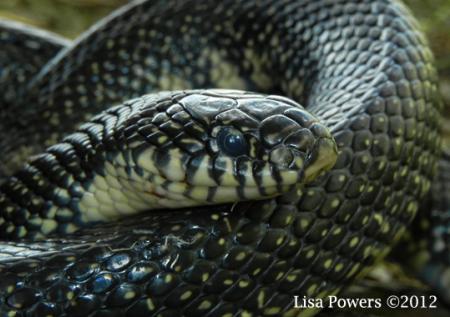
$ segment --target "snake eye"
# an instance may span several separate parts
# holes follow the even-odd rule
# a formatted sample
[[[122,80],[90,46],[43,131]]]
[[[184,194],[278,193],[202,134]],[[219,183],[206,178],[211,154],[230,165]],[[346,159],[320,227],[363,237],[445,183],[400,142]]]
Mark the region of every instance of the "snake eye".
[[[247,154],[248,152],[248,145],[246,140],[242,133],[236,130],[229,128],[223,128],[218,132],[217,137],[217,143],[220,150],[229,156],[236,157]]]

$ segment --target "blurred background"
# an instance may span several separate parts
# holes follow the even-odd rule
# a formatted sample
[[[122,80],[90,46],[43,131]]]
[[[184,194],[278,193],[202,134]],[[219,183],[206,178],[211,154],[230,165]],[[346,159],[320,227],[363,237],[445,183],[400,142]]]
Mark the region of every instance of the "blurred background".
[[[66,37],[73,39],[101,18],[108,15],[112,10],[130,1],[124,0],[0,0],[0,18],[6,18],[37,26],[44,29],[50,30]],[[436,64],[440,77],[440,88],[447,107],[444,129],[446,147],[450,149],[450,91],[450,0],[403,0],[418,19],[428,39],[436,58]],[[385,312],[386,316],[408,316],[412,317],[439,316],[448,316],[446,310],[441,310],[429,312],[424,311],[420,313],[411,311],[399,313],[394,313],[390,310]],[[377,274],[393,274],[395,269],[387,267],[380,269]]]

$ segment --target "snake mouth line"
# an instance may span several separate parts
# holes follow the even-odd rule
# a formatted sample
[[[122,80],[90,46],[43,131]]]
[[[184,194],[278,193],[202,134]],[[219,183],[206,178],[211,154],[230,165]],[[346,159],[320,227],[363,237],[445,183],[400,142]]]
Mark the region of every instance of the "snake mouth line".
[[[113,187],[107,188],[101,185],[108,182],[108,178],[100,180],[94,179],[89,188],[80,200],[79,211],[84,215],[83,219],[87,222],[96,221],[108,221],[129,215],[156,209],[167,208],[171,209],[198,206],[206,204],[211,205],[229,203],[235,203],[241,201],[266,199],[280,195],[296,187],[299,183],[300,176],[298,171],[281,171],[280,176],[287,183],[270,182],[274,185],[246,186],[214,186],[194,185],[181,181],[172,181],[160,176],[158,184],[153,183],[149,180],[145,182],[141,180],[128,178],[116,175],[117,182],[116,186],[120,184],[121,190]]]
[[[221,187],[195,186],[191,187],[182,193],[171,192],[170,189],[164,192],[159,191],[154,193],[162,198],[167,198],[174,201],[175,205],[180,202],[181,199],[186,199],[192,202],[192,206],[206,203],[211,204],[233,203],[241,201],[260,199],[265,199],[279,195],[295,187],[297,184],[287,184],[287,185],[260,187],[251,186],[245,187],[236,186],[238,187],[227,186]],[[191,206],[188,202],[183,202],[184,205]]]

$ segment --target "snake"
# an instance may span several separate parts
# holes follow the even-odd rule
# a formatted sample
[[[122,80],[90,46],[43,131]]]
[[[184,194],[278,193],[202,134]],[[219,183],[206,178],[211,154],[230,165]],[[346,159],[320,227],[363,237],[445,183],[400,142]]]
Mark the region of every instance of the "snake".
[[[416,20],[401,2],[393,0],[260,0],[195,1],[191,0],[134,0],[101,20],[73,41],[37,28],[6,20],[0,23],[0,99],[0,311],[3,316],[313,316],[319,308],[294,308],[294,296],[321,299],[338,294],[389,253],[402,237],[413,231],[411,243],[422,248],[422,277],[448,297],[448,205],[449,163],[441,154],[440,121],[443,105],[438,92],[438,80],[432,54]],[[428,220],[428,226],[410,225],[417,214],[421,224]]]

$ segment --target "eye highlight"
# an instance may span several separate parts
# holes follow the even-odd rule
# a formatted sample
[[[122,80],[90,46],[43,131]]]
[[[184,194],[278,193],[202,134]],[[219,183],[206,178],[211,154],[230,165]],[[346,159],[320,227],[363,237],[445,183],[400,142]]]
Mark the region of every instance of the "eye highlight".
[[[243,134],[235,129],[229,128],[222,128],[217,135],[217,144],[220,150],[227,155],[232,157],[236,157],[248,154],[249,147],[247,142]]]

